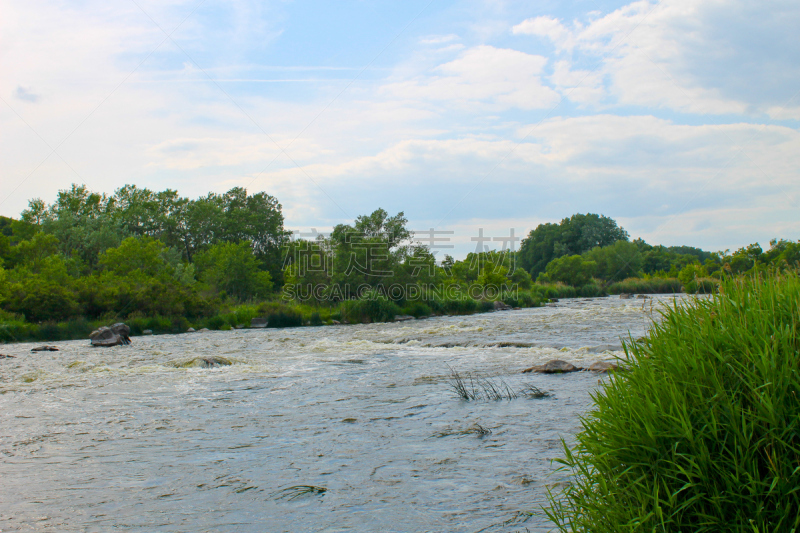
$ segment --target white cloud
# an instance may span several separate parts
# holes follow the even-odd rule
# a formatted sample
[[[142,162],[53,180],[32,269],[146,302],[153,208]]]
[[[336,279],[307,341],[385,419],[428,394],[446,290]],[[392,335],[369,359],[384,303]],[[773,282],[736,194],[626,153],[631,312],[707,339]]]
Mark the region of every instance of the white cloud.
[[[447,35],[439,35],[431,36],[424,38],[420,39],[420,43],[425,44],[446,44],[459,39],[458,35],[454,34],[449,34]]]
[[[800,75],[796,58],[800,56],[800,42],[796,38],[796,29],[800,24],[800,4],[787,0],[771,0],[755,4],[739,0],[715,0],[708,2],[689,0],[664,0],[657,3],[636,1],[582,26],[577,24],[570,28],[557,19],[548,16],[528,19],[513,27],[513,33],[550,38],[557,51],[568,51],[601,61],[599,72],[608,79],[608,90],[618,104],[669,109],[692,114],[739,114],[766,113],[775,118],[794,117],[796,106],[785,112],[782,108],[800,85]],[[579,91],[572,91],[578,103],[591,102],[591,98]],[[572,57],[564,57],[569,71]]]
[[[558,94],[542,84],[541,75],[548,58],[509,49],[503,49],[482,45],[466,50],[456,59],[435,68],[436,75],[388,84],[383,88],[384,92],[397,98],[441,101],[464,108],[478,103],[491,104],[500,109],[515,107],[526,109],[539,109],[551,107],[558,102]]]
[[[549,38],[555,44],[558,49],[565,50],[571,50],[575,45],[575,32],[568,29],[562,24],[560,20],[546,16],[541,16],[528,19],[512,27],[512,33],[516,35],[531,35]]]

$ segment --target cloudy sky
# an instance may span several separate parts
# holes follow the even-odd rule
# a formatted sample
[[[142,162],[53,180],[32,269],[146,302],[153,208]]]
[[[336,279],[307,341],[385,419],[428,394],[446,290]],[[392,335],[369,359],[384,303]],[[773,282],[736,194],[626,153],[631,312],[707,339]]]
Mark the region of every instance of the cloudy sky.
[[[525,234],[539,223],[557,221],[574,213],[596,212],[615,218],[633,236],[665,245],[688,244],[718,251],[776,237],[800,238],[800,1],[677,0],[624,2],[585,0],[518,2],[498,0],[287,1],[149,0],[1,1],[0,14],[0,214],[16,217],[34,196],[52,202],[58,190],[75,182],[108,193],[128,182],[158,190],[171,188],[190,198],[239,186],[279,198],[290,230],[326,229],[378,208],[405,212],[412,229],[453,230],[457,257],[472,249],[480,228],[490,238]]]

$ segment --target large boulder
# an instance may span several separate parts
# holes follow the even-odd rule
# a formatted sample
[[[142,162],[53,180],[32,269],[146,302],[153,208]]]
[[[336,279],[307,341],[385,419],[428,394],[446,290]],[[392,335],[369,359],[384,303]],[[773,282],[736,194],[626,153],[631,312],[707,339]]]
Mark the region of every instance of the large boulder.
[[[552,360],[542,365],[536,365],[522,371],[524,373],[534,372],[541,373],[566,373],[579,371],[582,369],[567,362],[560,360]]]
[[[101,327],[90,334],[90,342],[92,346],[106,347],[122,345],[127,345],[131,343],[130,334],[130,329],[125,323],[117,323],[109,327]]]
[[[503,302],[498,300],[493,303],[494,310],[498,311],[511,310],[513,310],[511,306],[506,304]]]
[[[601,373],[606,373],[610,371],[616,371],[619,367],[617,363],[602,361],[598,361],[589,366],[587,370],[594,372]]]

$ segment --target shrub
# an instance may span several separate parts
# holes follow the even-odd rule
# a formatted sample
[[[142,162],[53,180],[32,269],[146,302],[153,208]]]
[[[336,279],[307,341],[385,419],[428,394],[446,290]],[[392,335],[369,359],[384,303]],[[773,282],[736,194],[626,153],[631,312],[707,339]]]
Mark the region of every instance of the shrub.
[[[576,292],[579,296],[584,297],[595,297],[604,296],[606,293],[602,287],[594,282],[592,282],[587,284],[580,287],[576,288]]]
[[[209,318],[206,323],[206,327],[212,330],[219,330],[225,325],[225,321],[220,315],[216,315]]]
[[[442,302],[443,311],[448,314],[455,315],[461,315],[474,313],[478,306],[477,301],[469,297],[465,297],[460,299],[444,299]]]
[[[718,284],[717,280],[710,278],[698,278],[690,281],[684,286],[684,292],[691,294],[712,294],[717,291]]]
[[[551,507],[546,511],[561,531],[598,533],[626,531],[671,532],[747,531],[751,532],[794,531],[800,528],[800,371],[800,280],[797,274],[774,274],[723,281],[720,293],[708,299],[694,299],[667,309],[645,338],[625,343],[628,372],[614,373],[595,396],[595,407],[584,419],[574,447],[565,447],[564,469],[573,474],[572,482],[558,499],[551,494]]]
[[[433,313],[430,307],[421,301],[409,302],[403,309],[401,313],[408,315],[414,316],[415,318],[419,318],[425,316],[429,316]]]
[[[528,292],[520,292],[518,300],[521,307],[537,307],[541,305],[539,295],[533,295]]]
[[[571,286],[565,285],[562,283],[554,283],[540,284],[538,281],[534,286],[532,290],[541,295],[544,299],[565,298],[577,297],[577,292],[575,288]]]
[[[634,294],[665,294],[680,293],[682,290],[682,283],[676,278],[662,278],[654,277],[649,279],[633,278],[629,278],[622,281],[611,284],[607,289],[608,294],[619,294],[623,293]]]
[[[359,322],[363,323],[380,322],[384,322],[393,320],[395,316],[402,313],[400,308],[393,302],[382,296],[373,293],[369,293],[362,298],[357,300],[347,300],[343,302],[340,307],[340,312],[343,319],[349,322]]]
[[[489,312],[494,310],[494,302],[486,300],[480,300],[477,305],[478,309],[478,312],[482,313]],[[509,301],[505,301],[508,305],[517,306],[515,299],[514,301],[515,303],[509,303]]]
[[[257,315],[268,319],[268,323],[267,327],[272,328],[298,327],[303,325],[303,320],[302,313],[296,309],[289,306],[281,302],[265,302],[257,307]]]

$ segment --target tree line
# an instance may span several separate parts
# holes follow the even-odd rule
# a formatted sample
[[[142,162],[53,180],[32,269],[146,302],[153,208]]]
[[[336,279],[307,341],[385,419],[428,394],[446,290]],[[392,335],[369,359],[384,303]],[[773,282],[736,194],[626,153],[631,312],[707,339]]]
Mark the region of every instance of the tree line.
[[[402,212],[391,215],[382,208],[335,227],[329,235],[297,240],[285,229],[281,203],[266,193],[249,194],[243,187],[190,200],[169,189],[159,192],[127,184],[110,195],[90,191],[83,185],[60,191],[52,205],[34,198],[18,219],[0,218],[0,323],[47,323],[74,320],[105,321],[151,317],[176,317],[174,330],[190,324],[223,327],[239,325],[252,315],[280,312],[293,323],[341,320],[387,320],[398,314],[424,315],[465,313],[492,309],[496,300],[515,307],[539,305],[548,298],[581,295],[592,296],[616,292],[694,291],[708,279],[798,263],[800,243],[774,239],[766,252],[756,244],[737,250],[712,253],[692,247],[654,246],[630,237],[613,219],[598,214],[576,214],[557,223],[539,225],[522,240],[519,251],[506,250],[471,253],[461,260],[437,253],[414,237]]]

